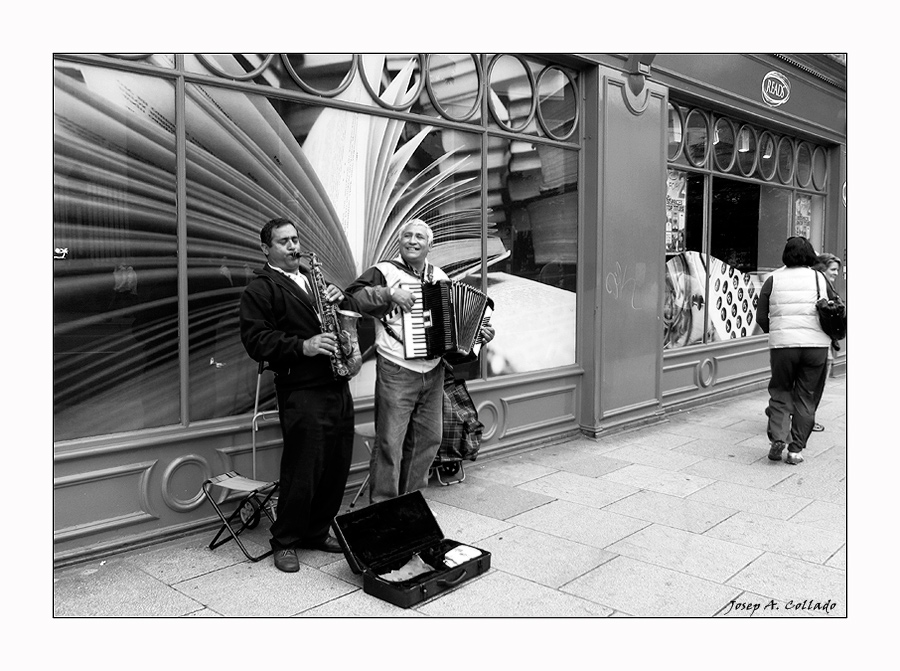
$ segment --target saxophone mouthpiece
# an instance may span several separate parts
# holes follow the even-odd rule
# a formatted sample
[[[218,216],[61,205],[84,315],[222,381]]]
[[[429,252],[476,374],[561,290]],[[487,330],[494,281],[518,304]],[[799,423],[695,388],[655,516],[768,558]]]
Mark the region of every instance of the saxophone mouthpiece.
[[[304,255],[298,251],[293,251],[291,254],[292,257],[296,259],[298,259],[302,257]]]

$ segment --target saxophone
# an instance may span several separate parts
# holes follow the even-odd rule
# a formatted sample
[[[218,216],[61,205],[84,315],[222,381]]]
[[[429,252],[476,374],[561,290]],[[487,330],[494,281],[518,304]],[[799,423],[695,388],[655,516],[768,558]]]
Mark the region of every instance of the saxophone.
[[[363,315],[353,311],[338,309],[326,299],[326,284],[319,261],[315,253],[310,252],[297,255],[309,257],[311,274],[315,285],[314,289],[317,309],[321,319],[323,332],[334,334],[337,338],[340,346],[330,358],[333,374],[336,379],[350,379],[358,373],[361,367],[362,359],[356,328],[357,320]]]

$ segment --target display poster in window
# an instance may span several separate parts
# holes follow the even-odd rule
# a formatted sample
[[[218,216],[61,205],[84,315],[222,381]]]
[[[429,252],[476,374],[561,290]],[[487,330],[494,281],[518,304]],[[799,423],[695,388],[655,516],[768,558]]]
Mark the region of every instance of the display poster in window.
[[[801,236],[809,239],[811,227],[811,196],[798,194],[795,201],[795,212],[793,236]]]
[[[685,212],[686,190],[686,172],[668,169],[667,184],[666,207],[667,216],[666,221],[666,253],[677,253],[685,251]]]

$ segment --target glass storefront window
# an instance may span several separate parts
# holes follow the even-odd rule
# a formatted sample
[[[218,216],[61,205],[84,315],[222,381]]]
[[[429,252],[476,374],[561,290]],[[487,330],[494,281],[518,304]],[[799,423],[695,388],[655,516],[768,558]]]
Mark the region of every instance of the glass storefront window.
[[[684,150],[690,164],[696,167],[703,167],[706,161],[708,148],[709,137],[708,120],[704,113],[699,110],[695,109],[689,112],[686,119],[686,134]]]
[[[179,396],[176,243],[174,86],[171,81],[127,72],[58,61],[54,64],[54,440],[161,426],[180,421]]]
[[[670,104],[669,119],[666,242],[666,288],[663,336],[664,349],[760,335],[755,319],[759,288],[771,272],[782,265],[781,256],[787,235],[807,236],[816,249],[823,249],[825,195],[801,193],[797,186],[823,191],[826,184],[827,156],[824,148],[730,119],[694,108]],[[684,161],[678,150],[673,119],[685,115]],[[712,118],[712,162],[705,160],[706,120]],[[785,186],[770,185],[775,178]]]
[[[59,61],[56,68],[54,223],[54,397],[58,440],[202,421],[250,413],[254,401],[257,369],[240,344],[238,306],[244,288],[264,262],[258,235],[265,220],[284,215],[301,223],[301,246],[317,253],[328,281],[344,287],[372,264],[397,255],[396,228],[411,216],[427,220],[436,233],[431,259],[453,278],[483,289],[495,300],[494,321],[498,335],[476,364],[456,369],[462,378],[514,374],[574,364],[578,223],[578,137],[581,102],[577,74],[564,67],[512,55],[446,54],[196,54],[170,55],[140,54],[132,60],[164,68],[167,78]],[[366,318],[357,325],[367,364],[350,385],[356,399],[372,396],[374,324]],[[184,190],[176,189],[176,129],[186,139]],[[175,118],[176,76],[184,79],[184,116]],[[264,376],[262,405],[270,408],[275,400],[270,378]],[[176,194],[186,194],[180,229]],[[355,107],[353,112],[333,106],[333,99]],[[484,118],[490,96],[493,117]],[[359,111],[379,107],[376,115]]]
[[[492,376],[526,372],[573,364],[575,360],[575,331],[578,222],[578,155],[576,151],[545,145],[503,141],[495,150],[511,157],[508,164],[499,166],[496,200],[491,201],[491,220],[497,222],[497,232],[509,253],[488,264],[488,292],[496,304],[493,320],[498,336],[486,347],[488,374]]]
[[[734,127],[728,119],[722,118],[718,118],[715,123],[713,145],[713,150],[716,167],[723,172],[727,172],[731,170],[735,157],[735,136]]]
[[[680,108],[670,102],[668,104],[668,125],[667,142],[668,146],[667,153],[668,159],[672,161],[678,158],[681,154],[683,146],[683,119],[681,115]]]

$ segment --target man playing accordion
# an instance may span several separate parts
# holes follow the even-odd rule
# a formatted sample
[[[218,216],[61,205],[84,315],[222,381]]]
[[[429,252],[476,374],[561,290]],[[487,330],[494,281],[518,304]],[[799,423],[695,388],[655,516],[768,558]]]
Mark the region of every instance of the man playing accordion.
[[[376,318],[376,345],[377,353],[375,399],[376,438],[370,461],[370,502],[375,503],[426,487],[430,468],[441,445],[442,433],[442,402],[444,371],[441,358],[407,358],[404,345],[403,312],[410,313],[416,302],[416,296],[400,284],[449,281],[444,271],[428,262],[427,257],[433,243],[433,233],[428,224],[418,218],[406,222],[399,230],[400,253],[398,258],[372,266],[346,289],[346,294],[356,300],[359,310]],[[488,343],[494,336],[493,327],[484,325],[481,338]]]

